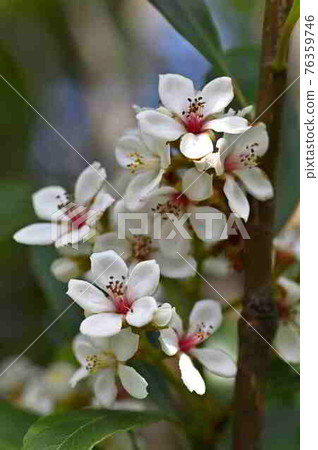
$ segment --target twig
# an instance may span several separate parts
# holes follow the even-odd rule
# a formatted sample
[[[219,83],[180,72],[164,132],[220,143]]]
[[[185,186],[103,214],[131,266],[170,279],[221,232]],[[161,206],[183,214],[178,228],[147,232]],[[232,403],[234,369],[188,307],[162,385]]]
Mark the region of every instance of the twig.
[[[274,201],[260,202],[250,198],[251,214],[247,226],[251,239],[246,241],[245,256],[245,290],[242,315],[271,344],[277,327],[276,307],[272,297],[271,276],[273,227],[275,208]],[[271,357],[271,348],[241,319],[239,325],[239,353],[238,370],[236,382],[233,450],[259,450],[261,446],[261,437],[263,414],[264,383],[268,377]],[[266,4],[263,28],[263,44],[261,62],[259,94],[257,102],[257,116],[263,112],[278,96],[286,88],[286,70],[283,64],[280,71],[273,70],[272,64],[275,59],[279,33],[287,16],[289,4],[289,0],[266,0]],[[278,153],[281,111],[284,97],[282,96],[260,119],[267,124],[270,137],[270,148],[264,160],[264,168],[272,181],[274,174]]]

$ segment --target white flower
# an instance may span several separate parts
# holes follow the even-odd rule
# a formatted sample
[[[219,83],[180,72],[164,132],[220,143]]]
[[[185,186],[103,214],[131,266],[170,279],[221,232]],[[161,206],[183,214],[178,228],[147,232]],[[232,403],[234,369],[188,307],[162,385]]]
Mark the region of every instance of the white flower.
[[[15,233],[13,237],[17,242],[30,245],[47,245],[55,243],[56,247],[64,246],[68,244],[76,244],[91,237],[92,232],[97,222],[108,207],[112,204],[114,200],[112,196],[105,191],[105,182],[106,174],[105,169],[101,167],[99,163],[95,162],[84,170],[79,176],[75,185],[74,202],[71,201],[64,188],[57,186],[51,186],[41,189],[32,195],[32,201],[35,212],[39,218],[50,221],[50,223],[37,223],[27,226]]]
[[[37,367],[33,365],[34,364],[25,357],[11,356],[1,361],[0,368],[0,397],[15,395],[20,391],[21,387],[27,380],[32,378],[37,372]]]
[[[125,328],[115,336],[108,338],[92,338],[82,335],[78,335],[73,342],[73,350],[75,355],[81,366],[75,373],[70,382],[73,387],[78,381],[94,373],[94,391],[99,404],[105,407],[111,407],[115,401],[117,396],[117,389],[115,379],[117,374],[124,389],[132,396],[138,399],[143,399],[148,395],[147,388],[148,382],[133,368],[124,364],[128,360],[134,356],[138,348],[139,340],[139,336],[133,333],[129,328]]]
[[[300,257],[300,231],[299,227],[295,227],[291,228],[288,228],[281,231],[279,235],[273,240],[274,248],[279,255],[280,259],[285,259],[286,261],[293,262],[295,259],[299,261]]]
[[[121,166],[130,170],[134,175],[127,187],[125,197],[127,206],[131,209],[136,209],[140,207],[139,198],[144,197],[150,192],[158,186],[165,171],[170,166],[170,146],[163,141],[148,135],[140,133],[138,130],[131,130],[118,140],[116,151],[116,157],[118,162]]]
[[[278,329],[274,341],[274,346],[281,355],[289,362],[297,364],[300,362],[300,337],[299,333],[300,319],[300,311],[299,307],[300,289],[299,284],[285,277],[280,277],[278,280],[278,284],[281,289],[281,296],[277,299],[277,303],[279,322]]]
[[[56,279],[63,282],[68,282],[72,278],[76,278],[82,275],[85,275],[89,271],[90,267],[90,261],[89,257],[92,253],[93,248],[91,244],[87,242],[83,243],[79,243],[77,250],[71,246],[67,246],[58,248],[58,252],[59,252],[61,256],[53,261],[51,265],[50,269]]]
[[[213,167],[219,177],[224,174],[225,178],[225,183],[223,188],[231,210],[237,214],[246,221],[249,217],[250,207],[245,193],[235,179],[236,176],[243,184],[246,191],[259,200],[264,201],[272,198],[274,194],[272,185],[264,172],[257,166],[259,158],[265,154],[268,148],[269,142],[268,135],[266,127],[262,122],[249,129],[238,137],[228,134],[224,134],[223,138],[218,139],[217,144],[218,152],[210,154],[196,163],[197,170],[203,171]]]
[[[191,225],[198,238],[204,241],[214,242],[227,238],[226,217],[222,212],[215,208],[207,205],[201,205],[197,203],[208,198],[212,195],[212,178],[208,173],[200,174],[194,167],[186,171],[182,177],[181,192],[172,187],[164,186],[152,192],[149,198],[153,205],[152,209],[154,213],[160,213],[167,223],[162,228],[163,236],[169,237],[170,232],[174,228],[172,214],[179,220],[183,214],[187,214]],[[181,253],[177,248],[170,246],[174,241],[167,238],[162,240],[161,246],[165,245],[169,251],[169,247],[175,254]]]
[[[159,93],[160,99],[165,109],[155,110],[144,110],[136,114],[140,127],[143,132],[168,141],[175,141],[181,137],[180,150],[187,158],[198,159],[213,151],[214,131],[238,134],[247,129],[248,124],[246,119],[236,116],[222,115],[224,110],[232,100],[234,96],[231,78],[223,77],[212,80],[200,91],[196,91],[191,80],[180,75],[174,74],[166,74],[159,77]]]
[[[160,271],[162,275],[170,278],[183,278],[195,275],[196,262],[194,258],[190,256],[191,246],[191,241],[183,238],[178,232],[173,239],[166,242],[163,235],[162,239],[155,239],[151,227],[152,223],[148,224],[148,232],[144,233],[140,232],[136,233],[130,231],[129,223],[125,223],[125,233],[126,235],[124,239],[118,237],[118,231],[106,233],[96,237],[94,245],[94,252],[99,252],[107,250],[113,250],[119,254],[121,254],[123,259],[133,265],[146,260],[155,259],[160,267]],[[116,203],[115,210],[113,228],[117,230],[118,226],[117,214],[128,212],[122,199]],[[177,254],[177,252],[183,255],[186,261],[182,260]],[[151,218],[148,213],[147,219],[151,222]]]
[[[205,393],[205,383],[200,373],[193,365],[191,358],[195,358],[210,372],[223,377],[230,378],[235,376],[236,370],[236,366],[231,357],[221,350],[213,348],[203,348],[201,349],[195,348],[208,338],[217,330],[222,321],[222,316],[221,307],[219,303],[213,300],[201,300],[196,303],[189,317],[189,327],[187,332],[184,332],[181,318],[174,312],[173,316],[168,329],[161,330],[159,340],[163,351],[169,356],[173,356],[179,352],[179,366],[183,382],[190,391],[202,395]]]
[[[124,260],[114,251],[111,250],[91,255],[91,270],[98,288],[86,281],[78,280],[70,280],[67,294],[85,310],[86,314],[92,314],[81,323],[80,330],[83,334],[94,337],[105,337],[117,334],[125,323],[135,327],[142,327],[152,321],[154,313],[158,307],[156,301],[151,295],[156,291],[159,282],[160,272],[158,264],[153,260],[141,262],[134,267],[130,273]]]

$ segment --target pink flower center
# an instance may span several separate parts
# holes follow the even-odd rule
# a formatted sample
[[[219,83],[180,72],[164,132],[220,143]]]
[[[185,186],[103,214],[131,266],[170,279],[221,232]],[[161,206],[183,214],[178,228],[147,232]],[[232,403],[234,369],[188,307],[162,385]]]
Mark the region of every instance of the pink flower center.
[[[255,143],[248,146],[247,145],[245,150],[238,154],[231,154],[227,156],[225,160],[224,167],[226,172],[231,172],[235,170],[238,170],[250,168],[257,166],[258,162],[258,158],[255,152],[254,146],[258,146],[258,143]]]
[[[90,209],[88,207],[81,205],[77,205],[70,200],[70,196],[67,194],[65,194],[64,199],[60,196],[57,197],[59,201],[58,207],[61,211],[61,221],[67,221],[69,231],[81,229],[85,225],[87,220],[89,216]]]
[[[186,353],[197,346],[199,344],[207,337],[207,333],[205,332],[198,332],[194,333],[182,336],[179,340],[179,345],[180,351]]]
[[[121,280],[115,280],[113,275],[112,277],[111,275],[109,283],[106,287],[106,293],[107,297],[111,299],[114,305],[115,313],[120,314],[126,315],[131,308],[132,302],[126,296],[126,277],[123,275]]]
[[[188,133],[199,134],[202,130],[203,122],[203,110],[205,102],[202,101],[202,96],[194,99],[188,98],[189,105],[187,110],[182,112],[183,120]]]
[[[126,315],[131,308],[131,303],[127,298],[123,297],[118,297],[120,298],[115,298],[113,301],[114,306],[117,314],[121,314]]]
[[[184,194],[180,193],[174,193],[170,195],[170,201],[172,205],[183,208],[187,207],[191,202],[189,198]]]

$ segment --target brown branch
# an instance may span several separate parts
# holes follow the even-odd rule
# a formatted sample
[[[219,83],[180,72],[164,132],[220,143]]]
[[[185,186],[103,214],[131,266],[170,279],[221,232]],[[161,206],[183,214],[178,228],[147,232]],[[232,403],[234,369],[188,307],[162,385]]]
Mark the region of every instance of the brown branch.
[[[236,380],[234,429],[233,450],[261,450],[261,437],[263,417],[263,408],[264,386],[269,373],[272,348],[256,333],[258,332],[268,343],[272,342],[277,326],[276,308],[272,296],[271,273],[273,225],[275,209],[274,200],[259,202],[254,199],[250,198],[251,212],[247,227],[251,239],[246,241],[245,254],[245,291],[242,315],[254,328],[257,332],[252,329],[242,318],[239,322],[239,350],[238,371]],[[259,95],[257,100],[256,117],[263,113],[266,109],[284,90],[286,86],[286,71],[274,72],[272,68],[272,63],[275,57],[277,42],[280,30],[288,12],[289,0],[266,0],[263,30],[263,44],[261,60]],[[279,148],[279,136],[281,111],[284,97],[283,96],[262,115],[260,119],[267,124],[270,137],[270,146],[263,167],[272,180]]]

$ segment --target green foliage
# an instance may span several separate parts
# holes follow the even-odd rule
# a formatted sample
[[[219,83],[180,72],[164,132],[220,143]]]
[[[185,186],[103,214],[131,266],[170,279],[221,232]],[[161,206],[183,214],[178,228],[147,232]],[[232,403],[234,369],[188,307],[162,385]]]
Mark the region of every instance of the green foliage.
[[[182,36],[186,39],[209,61],[213,64],[220,60],[221,45],[216,27],[207,7],[204,0],[173,0],[149,0],[163,15]]]
[[[0,448],[4,450],[20,450],[22,446],[23,438],[25,433],[31,425],[32,423],[36,421],[38,417],[34,414],[29,413],[17,408],[15,408],[10,404],[4,402],[0,402]]]
[[[90,450],[98,443],[118,432],[133,430],[137,427],[141,427],[166,419],[162,414],[155,412],[116,411],[106,410],[84,410],[64,414],[60,414],[49,416],[39,419],[36,423],[31,426],[24,439],[23,450]]]

